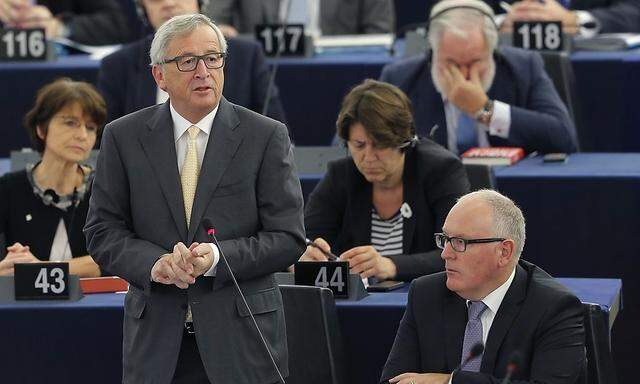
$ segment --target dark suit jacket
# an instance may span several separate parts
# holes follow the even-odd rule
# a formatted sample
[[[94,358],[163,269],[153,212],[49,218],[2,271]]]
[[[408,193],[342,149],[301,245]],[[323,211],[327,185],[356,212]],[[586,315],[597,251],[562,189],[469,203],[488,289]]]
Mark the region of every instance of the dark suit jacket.
[[[640,0],[570,0],[569,4],[569,8],[573,10],[585,10],[590,12],[600,23],[600,33],[625,32],[640,32]],[[499,6],[500,0],[484,0],[493,7],[495,13],[504,13],[504,10]],[[507,3],[513,3],[513,0],[507,0]]]
[[[61,17],[70,30],[70,39],[83,44],[96,45],[116,44],[125,42],[129,36],[127,27],[122,9],[117,0],[38,0],[37,4],[46,6],[51,11],[54,16]]]
[[[88,192],[75,210],[64,211],[51,205],[45,205],[40,197],[33,194],[33,188],[27,177],[27,171],[23,171],[8,173],[0,177],[0,234],[4,234],[4,240],[0,242],[0,261],[6,256],[6,247],[16,242],[29,246],[34,256],[43,261],[48,261],[56,231],[61,218],[64,220],[69,237],[70,249],[74,258],[88,255],[82,230],[86,217],[88,206]],[[26,220],[27,215],[31,216],[31,220]]]
[[[255,384],[277,382],[277,376],[230,278],[223,261],[216,267],[216,278],[201,277],[187,290],[150,282],[151,268],[162,255],[171,252],[175,243],[210,242],[201,220],[209,217],[215,226],[220,245],[238,280],[283,374],[287,374],[287,348],[282,299],[273,274],[292,264],[304,252],[303,201],[286,128],[283,124],[228,102],[223,97],[213,123],[197,186],[190,225],[187,229],[175,148],[172,121],[168,103],[144,109],[108,124],[104,131],[85,231],[88,249],[102,268],[126,279],[131,284],[125,300],[123,363],[125,383],[170,383],[178,357],[188,302],[191,306],[200,354],[210,380],[215,383]]]
[[[403,174],[404,200],[411,208],[412,216],[403,220],[403,248],[406,254],[390,257],[396,265],[399,279],[409,281],[416,277],[442,270],[444,265],[433,238],[433,233],[439,232],[450,209],[458,198],[469,191],[469,184],[462,164],[453,154],[427,138],[414,148],[407,150]],[[354,247],[371,244],[372,186],[357,169],[352,159],[349,157],[329,163],[328,172],[310,195],[305,210],[305,225],[309,239],[323,237],[332,247],[332,252],[339,254]]]
[[[149,52],[153,35],[145,38],[125,46],[120,50],[104,58],[101,64],[98,76],[98,87],[106,101],[108,109],[108,122],[132,112],[156,104],[157,86],[151,72]],[[263,107],[269,80],[269,71],[261,47],[255,42],[244,39],[235,38],[227,40],[229,55],[224,66],[225,81],[223,95],[231,102],[261,113]],[[274,86],[267,116],[285,123],[285,117],[278,91]]]
[[[509,104],[511,108],[511,126],[508,140],[495,136],[489,136],[489,141],[492,146],[510,146],[523,147],[526,152],[574,152],[576,148],[576,132],[567,110],[556,91],[553,84],[544,69],[541,57],[536,53],[508,47],[503,47],[496,55],[496,74],[492,85],[488,93],[489,98]],[[431,78],[430,63],[424,54],[387,64],[383,69],[380,80],[396,85],[406,93],[412,101],[418,134],[426,136],[436,123],[439,127],[435,132],[434,140],[447,147],[447,134],[445,113],[442,98],[434,86]]]
[[[548,384],[575,383],[585,366],[585,351],[582,307],[580,302],[573,294],[542,270],[530,263],[521,260],[516,268],[516,275],[502,302],[489,331],[481,366],[480,372],[459,372],[453,375],[453,383],[500,383],[505,374],[507,365],[514,351],[521,352],[521,365],[512,377],[512,383],[544,383]],[[434,373],[451,373],[460,363],[467,316],[466,300],[446,288],[446,274],[443,272],[418,279],[412,283],[408,298],[407,308],[398,330],[394,344],[382,374],[381,383],[403,372]]]
[[[323,35],[333,35],[379,33],[388,33],[394,31],[395,21],[395,8],[392,0],[320,0],[320,26]],[[210,2],[208,8],[202,12],[210,16],[216,22],[233,26],[241,33],[254,34],[256,24],[279,23],[280,0],[217,0]]]

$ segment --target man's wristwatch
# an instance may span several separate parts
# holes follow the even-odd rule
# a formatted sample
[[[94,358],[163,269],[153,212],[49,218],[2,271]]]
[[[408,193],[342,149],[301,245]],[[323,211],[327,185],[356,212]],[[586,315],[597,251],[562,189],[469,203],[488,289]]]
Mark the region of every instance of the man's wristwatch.
[[[480,110],[476,112],[474,116],[475,120],[484,125],[489,126],[493,114],[494,104],[494,100],[488,99],[484,106]]]

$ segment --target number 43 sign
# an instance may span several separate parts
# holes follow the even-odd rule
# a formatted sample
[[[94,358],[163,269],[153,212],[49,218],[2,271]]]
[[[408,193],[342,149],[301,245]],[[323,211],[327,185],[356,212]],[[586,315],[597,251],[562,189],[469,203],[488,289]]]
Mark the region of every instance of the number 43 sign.
[[[69,299],[69,288],[68,263],[29,263],[27,264],[15,264],[15,296],[16,300],[28,300]]]

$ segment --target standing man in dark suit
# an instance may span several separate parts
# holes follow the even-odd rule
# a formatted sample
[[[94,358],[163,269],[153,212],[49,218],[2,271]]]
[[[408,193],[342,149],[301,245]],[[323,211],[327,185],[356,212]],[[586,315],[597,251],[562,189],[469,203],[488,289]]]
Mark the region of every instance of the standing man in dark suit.
[[[103,136],[85,232],[89,251],[104,269],[127,280],[131,284],[125,300],[123,363],[124,383],[226,383],[247,384],[280,382],[280,377],[287,375],[287,348],[282,299],[273,274],[293,263],[304,250],[303,201],[286,127],[281,123],[231,103],[222,96],[226,42],[220,30],[203,14],[175,16],[157,30],[150,51],[153,76],[158,86],[170,95],[169,101],[128,115],[107,125]],[[270,353],[263,346],[248,311],[233,285],[227,265],[218,261],[224,252],[269,347]],[[220,241],[218,246],[207,242],[206,219],[211,220]]]
[[[125,46],[120,50],[104,58],[101,64],[98,76],[98,87],[107,102],[108,114],[108,122],[142,108],[166,101],[167,94],[157,87],[149,69],[149,52],[153,36],[149,36]],[[228,82],[223,94],[228,100],[262,114],[269,82],[269,71],[260,44],[250,40],[237,38],[228,39],[229,53],[224,70]],[[155,30],[166,21],[175,15],[199,13],[201,3],[206,6],[207,0],[135,0],[139,15]],[[285,123],[285,114],[278,93],[278,89],[274,85],[266,115]]]
[[[429,135],[439,143],[457,153],[462,153],[468,148],[478,146],[508,146],[523,147],[526,152],[574,152],[576,148],[576,132],[566,107],[561,100],[544,69],[541,57],[536,53],[510,48],[497,49],[498,36],[491,8],[481,0],[443,0],[432,7],[428,36],[432,50],[429,54],[408,58],[385,66],[381,75],[381,79],[397,86],[410,96],[414,109],[417,130],[420,135]]]
[[[499,383],[506,375],[508,365],[518,352],[520,357],[512,377],[513,382],[526,383],[570,384],[576,382],[585,365],[585,350],[581,303],[575,296],[542,270],[530,263],[519,260],[525,241],[525,222],[521,211],[511,200],[495,191],[481,190],[462,197],[447,216],[442,233],[435,235],[436,244],[443,249],[442,256],[445,262],[445,272],[422,277],[414,281],[409,292],[407,308],[382,375],[381,382],[405,384],[450,383]],[[484,344],[484,352],[469,360],[470,352],[476,344]],[[460,370],[453,370],[460,364]]]

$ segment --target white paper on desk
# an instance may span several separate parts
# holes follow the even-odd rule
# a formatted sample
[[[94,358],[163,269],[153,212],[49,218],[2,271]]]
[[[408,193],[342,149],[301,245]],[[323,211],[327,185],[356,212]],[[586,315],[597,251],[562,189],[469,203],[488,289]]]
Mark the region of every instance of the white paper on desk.
[[[81,52],[89,54],[91,59],[100,60],[106,56],[120,49],[121,45],[113,45],[95,46],[85,45],[66,38],[55,38],[50,40],[58,44],[75,49]]]
[[[389,49],[393,43],[394,39],[394,34],[364,34],[362,35],[348,35],[326,36],[320,36],[314,39],[314,47],[319,48],[338,48],[361,47],[371,47],[380,46]]]

